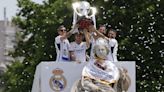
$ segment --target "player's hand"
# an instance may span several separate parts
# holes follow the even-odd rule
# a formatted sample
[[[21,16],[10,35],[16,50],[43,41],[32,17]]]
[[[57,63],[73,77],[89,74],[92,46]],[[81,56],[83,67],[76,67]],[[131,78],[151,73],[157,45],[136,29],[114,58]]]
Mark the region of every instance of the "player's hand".
[[[92,32],[96,30],[93,25],[90,25],[88,28],[90,32]]]

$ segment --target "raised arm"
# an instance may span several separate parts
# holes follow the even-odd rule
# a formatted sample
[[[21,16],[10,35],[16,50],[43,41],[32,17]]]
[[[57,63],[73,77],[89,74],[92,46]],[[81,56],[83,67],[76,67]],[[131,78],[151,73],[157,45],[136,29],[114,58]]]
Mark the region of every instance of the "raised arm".
[[[68,33],[67,31],[66,37],[70,37],[74,32],[78,31],[78,29],[79,25],[77,24],[74,26],[73,27]]]
[[[93,34],[94,39],[96,39],[100,37],[104,38],[104,39],[108,40],[108,38],[103,34],[96,30],[94,26],[92,25],[90,26],[89,27],[89,31],[94,33]]]
[[[61,39],[61,41],[71,36],[74,32],[78,30],[77,27],[78,29],[78,25],[76,25],[68,32],[65,31],[60,39]]]
[[[90,46],[90,35],[87,29],[82,30],[84,31],[84,33],[86,41],[87,48],[91,47]]]

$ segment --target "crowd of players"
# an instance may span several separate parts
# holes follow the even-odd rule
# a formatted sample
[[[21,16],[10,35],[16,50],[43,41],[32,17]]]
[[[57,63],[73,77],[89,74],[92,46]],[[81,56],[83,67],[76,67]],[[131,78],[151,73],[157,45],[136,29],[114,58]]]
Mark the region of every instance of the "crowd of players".
[[[66,32],[66,27],[63,25],[61,25],[57,30],[59,35],[56,37],[55,38],[55,46],[57,55],[56,60],[58,62],[63,62],[61,61],[68,62],[74,61],[77,62],[84,62],[89,61],[95,58],[94,54],[93,53],[93,49],[95,42],[96,39],[101,38],[105,39],[108,45],[109,53],[106,57],[106,59],[113,62],[117,62],[118,61],[117,59],[118,43],[116,39],[115,40],[117,32],[115,30],[111,29],[106,29],[105,25],[100,25],[97,31],[93,25],[92,27],[92,25],[87,28],[83,29],[82,30],[78,28],[78,25],[74,26],[71,31]],[[74,40],[75,41],[71,42],[67,39],[71,36],[74,36]],[[87,49],[89,49],[89,53],[87,53]]]
[[[128,89],[131,84],[131,80],[128,74],[128,72],[126,68],[116,66],[113,62],[118,62],[117,58],[118,44],[118,43],[116,39],[116,31],[112,29],[106,30],[106,27],[103,25],[99,26],[98,30],[92,25],[84,29],[79,29],[78,25],[74,26],[71,31],[67,32],[65,27],[63,25],[58,28],[58,34],[59,34],[55,39],[55,43],[56,51],[57,55],[56,62],[76,62],[80,63],[85,62],[90,62],[83,68],[82,72],[82,76],[80,80],[74,85],[72,90],[74,90],[70,92],[127,92]],[[74,36],[74,40],[73,42],[69,42],[68,38],[73,34]],[[89,51],[88,55],[87,51]]]

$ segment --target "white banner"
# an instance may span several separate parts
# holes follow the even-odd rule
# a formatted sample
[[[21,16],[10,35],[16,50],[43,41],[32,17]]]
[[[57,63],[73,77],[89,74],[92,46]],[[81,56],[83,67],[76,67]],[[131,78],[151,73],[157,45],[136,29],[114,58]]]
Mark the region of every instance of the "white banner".
[[[80,63],[82,64],[71,62],[42,62],[37,66],[36,70],[33,83],[32,92],[70,92],[71,89],[73,84],[75,83],[75,81],[79,80],[81,77],[82,70],[86,63]],[[127,69],[128,71],[128,73],[131,79],[131,84],[129,88],[128,92],[136,92],[136,77],[135,62],[131,62],[133,61],[129,62],[118,62],[114,63],[118,66],[121,66]]]

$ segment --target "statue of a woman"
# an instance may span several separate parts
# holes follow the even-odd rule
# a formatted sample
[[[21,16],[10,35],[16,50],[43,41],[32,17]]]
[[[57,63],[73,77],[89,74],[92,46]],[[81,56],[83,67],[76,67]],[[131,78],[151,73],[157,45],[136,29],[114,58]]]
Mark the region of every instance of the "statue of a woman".
[[[126,70],[122,70],[115,65],[115,64],[108,60],[106,58],[109,52],[108,45],[105,39],[101,38],[98,38],[96,41],[93,52],[95,57],[95,58],[86,65],[83,69],[82,73],[82,77],[80,81],[78,81],[77,86],[76,88],[73,88],[77,91],[71,91],[74,92],[120,92],[124,91],[126,92],[129,86],[128,84],[131,82],[127,83],[127,80],[129,81],[131,79],[127,79],[127,75],[126,72],[123,72]],[[124,83],[128,85],[124,86],[123,85],[123,84],[121,83]]]

